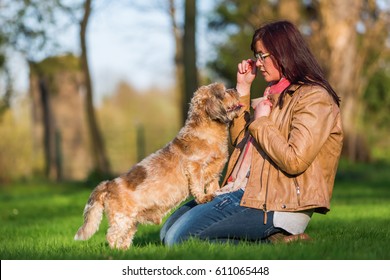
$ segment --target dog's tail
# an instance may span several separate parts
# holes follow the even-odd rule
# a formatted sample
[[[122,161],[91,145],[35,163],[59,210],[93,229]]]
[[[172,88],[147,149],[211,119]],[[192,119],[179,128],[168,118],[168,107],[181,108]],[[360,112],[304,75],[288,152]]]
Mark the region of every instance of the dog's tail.
[[[104,206],[104,201],[107,191],[109,181],[105,181],[100,183],[91,194],[87,203],[84,210],[84,223],[79,229],[76,234],[74,238],[76,240],[86,240],[90,238],[98,229],[101,222],[103,216]]]

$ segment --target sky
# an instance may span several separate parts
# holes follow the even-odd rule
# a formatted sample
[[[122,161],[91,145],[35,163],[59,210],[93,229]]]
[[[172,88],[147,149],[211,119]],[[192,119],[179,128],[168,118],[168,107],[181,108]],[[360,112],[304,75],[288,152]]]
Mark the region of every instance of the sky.
[[[156,87],[168,87],[173,85],[174,79],[173,57],[174,53],[174,41],[171,29],[169,15],[160,9],[150,10],[142,13],[135,8],[129,7],[123,8],[123,5],[115,4],[115,1],[110,1],[108,5],[99,8],[91,15],[88,31],[87,39],[91,72],[96,97],[95,102],[99,103],[102,97],[112,92],[119,81],[123,80],[140,90]],[[198,5],[199,16],[197,24],[198,62],[199,67],[205,64],[207,57],[209,44],[205,35],[207,27],[205,20],[206,15],[211,9],[213,4],[206,0],[199,0]],[[12,62],[17,91],[26,92],[28,88],[28,69],[22,58],[15,55]],[[78,28],[72,28],[59,34],[58,38],[65,51],[70,51],[74,53],[79,53],[78,36]]]

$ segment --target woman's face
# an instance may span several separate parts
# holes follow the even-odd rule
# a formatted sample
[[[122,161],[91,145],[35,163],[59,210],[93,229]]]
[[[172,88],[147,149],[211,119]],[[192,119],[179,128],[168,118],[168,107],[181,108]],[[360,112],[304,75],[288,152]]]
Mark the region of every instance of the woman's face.
[[[270,55],[265,57],[264,59],[260,59],[260,58],[256,60],[256,66],[258,70],[263,76],[266,82],[275,82],[280,80],[282,76],[281,71],[274,58],[271,53]],[[256,53],[263,54],[261,55],[270,54],[264,46],[262,40],[258,40],[255,45]]]

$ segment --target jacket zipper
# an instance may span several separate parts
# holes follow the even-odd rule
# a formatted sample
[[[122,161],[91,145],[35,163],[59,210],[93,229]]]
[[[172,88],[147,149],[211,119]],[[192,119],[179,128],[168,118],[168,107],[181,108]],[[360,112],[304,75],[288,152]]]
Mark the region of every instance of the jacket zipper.
[[[297,178],[294,177],[293,180],[295,184],[296,191],[298,203],[299,207],[300,205],[300,187],[297,181]]]

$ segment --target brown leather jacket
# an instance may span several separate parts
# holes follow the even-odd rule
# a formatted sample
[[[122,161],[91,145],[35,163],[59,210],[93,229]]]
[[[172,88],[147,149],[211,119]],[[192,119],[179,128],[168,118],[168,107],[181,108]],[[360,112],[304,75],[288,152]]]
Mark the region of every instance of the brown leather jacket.
[[[275,104],[269,117],[262,117],[255,120],[250,119],[249,106],[250,96],[241,97],[241,101],[245,106],[232,124],[230,130],[231,139],[234,149],[228,164],[226,177],[222,186],[224,186],[236,163],[249,135],[253,136],[256,141],[252,156],[251,169],[241,204],[243,206],[261,209],[265,211],[297,211],[314,208],[316,212],[325,213],[330,210],[330,204],[337,167],[342,147],[343,133],[339,108],[330,95],[324,88],[317,86],[300,86],[292,85],[292,92],[285,95],[282,110],[276,105],[279,95],[274,95],[271,101]]]

